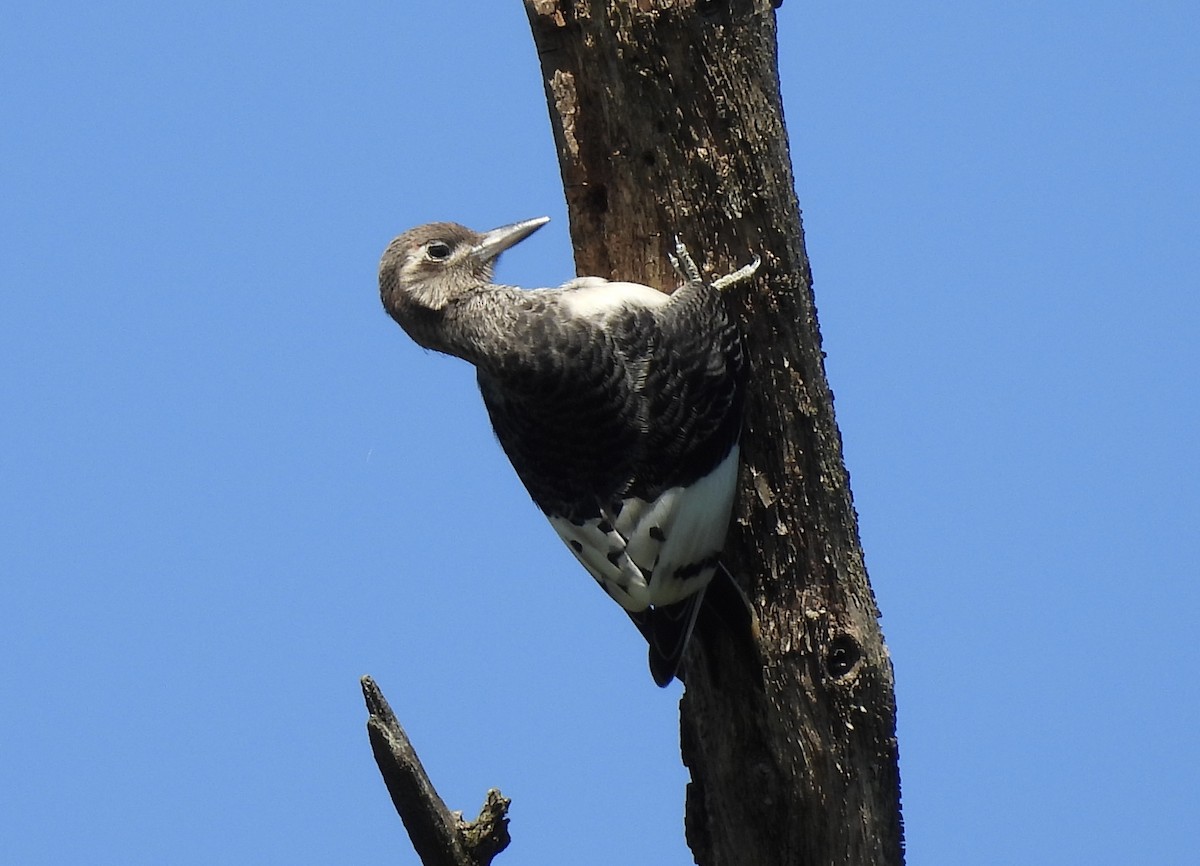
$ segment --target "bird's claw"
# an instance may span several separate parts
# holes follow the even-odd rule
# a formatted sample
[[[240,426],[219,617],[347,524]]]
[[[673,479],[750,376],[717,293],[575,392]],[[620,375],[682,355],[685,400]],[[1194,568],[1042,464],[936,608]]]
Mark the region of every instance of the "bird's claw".
[[[698,268],[686,247],[678,235],[674,235],[674,254],[668,253],[669,258],[677,274],[687,283],[700,282],[702,278]]]
[[[674,253],[668,253],[668,257],[677,274],[686,283],[702,282],[703,279],[697,265],[679,236],[675,234],[674,241]],[[757,272],[761,264],[761,258],[756,254],[752,262],[736,270],[713,281],[711,285],[719,291],[748,280]]]
[[[711,285],[719,291],[726,289],[726,288],[749,280],[757,271],[761,264],[761,258],[756,254],[752,262],[732,272],[713,281]]]

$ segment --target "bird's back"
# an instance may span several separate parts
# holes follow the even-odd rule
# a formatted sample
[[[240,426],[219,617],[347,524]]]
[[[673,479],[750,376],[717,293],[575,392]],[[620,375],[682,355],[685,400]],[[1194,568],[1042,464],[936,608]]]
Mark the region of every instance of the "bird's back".
[[[570,548],[603,587],[628,611],[676,603],[701,589],[712,575],[728,524],[736,473],[744,373],[740,339],[726,318],[714,289],[684,304],[646,287],[618,288],[605,298],[606,285],[594,278],[569,284],[553,296],[531,298],[530,319],[519,324],[527,351],[500,364],[479,365],[479,385],[497,436],[529,493]],[[641,292],[654,292],[655,300],[645,303]]]

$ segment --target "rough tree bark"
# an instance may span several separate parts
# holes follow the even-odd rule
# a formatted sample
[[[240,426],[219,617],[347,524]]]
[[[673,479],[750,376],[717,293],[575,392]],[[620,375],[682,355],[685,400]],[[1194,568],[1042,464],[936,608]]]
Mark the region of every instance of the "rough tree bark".
[[[725,274],[758,253],[764,265],[749,289],[732,289],[730,301],[746,335],[752,371],[744,440],[740,496],[725,562],[743,581],[760,618],[754,660],[717,627],[700,632],[688,657],[681,717],[683,758],[691,773],[686,809],[687,840],[700,866],[903,863],[892,670],[865,569],[822,353],[779,93],[774,3],[764,0],[525,0],[541,63],[568,204],[577,273],[674,286],[667,250],[678,232],[708,274]]]
[[[374,680],[367,675],[361,679],[362,692],[369,713],[367,728],[373,754],[395,807],[424,866],[489,866],[495,856],[506,848],[510,842],[507,813],[510,802],[495,789],[489,790],[479,817],[473,821],[465,821],[460,812],[451,812],[433,786],[406,734]]]

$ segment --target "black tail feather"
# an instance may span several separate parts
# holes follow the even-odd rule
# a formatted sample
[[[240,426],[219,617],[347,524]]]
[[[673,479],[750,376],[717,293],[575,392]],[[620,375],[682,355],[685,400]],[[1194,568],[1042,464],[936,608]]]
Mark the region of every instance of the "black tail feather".
[[[722,562],[718,562],[717,571],[706,589],[705,616],[711,615],[717,617],[726,629],[734,634],[754,635],[758,632],[757,618],[749,598]]]
[[[648,609],[637,613],[628,613],[631,619],[649,644],[649,667],[655,683],[661,687],[666,687],[676,676],[702,604],[705,591],[701,591],[677,603]]]
[[[656,685],[664,687],[680,674],[679,669],[686,648],[699,619],[703,617],[707,628],[715,627],[750,640],[757,631],[756,617],[748,598],[723,564],[718,563],[718,570],[707,587],[681,602],[628,614],[649,645],[649,666]]]

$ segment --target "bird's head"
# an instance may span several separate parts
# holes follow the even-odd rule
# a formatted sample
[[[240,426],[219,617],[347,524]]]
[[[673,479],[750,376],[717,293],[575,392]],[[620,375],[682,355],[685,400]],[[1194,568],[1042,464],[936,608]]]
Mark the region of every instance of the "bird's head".
[[[411,229],[393,240],[383,254],[379,271],[381,299],[386,310],[418,343],[428,348],[443,349],[436,340],[438,325],[444,311],[455,299],[490,283],[495,263],[501,253],[525,238],[549,221],[549,217],[540,217],[500,227],[484,233],[475,232],[459,224],[448,222],[431,223]]]

